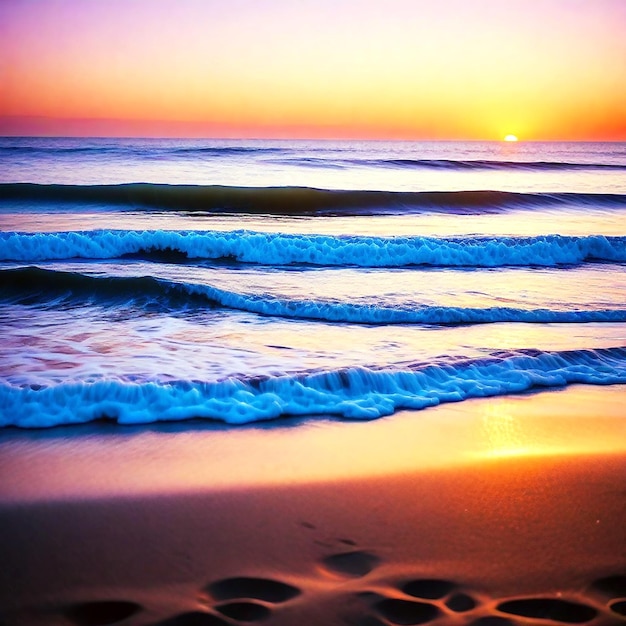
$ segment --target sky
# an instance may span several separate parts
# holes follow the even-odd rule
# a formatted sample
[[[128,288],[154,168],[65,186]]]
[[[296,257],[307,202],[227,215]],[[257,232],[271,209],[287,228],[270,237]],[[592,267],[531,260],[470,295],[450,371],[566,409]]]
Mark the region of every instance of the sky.
[[[423,139],[498,140],[511,133],[523,140],[626,140],[626,0],[0,0],[0,134],[9,135]]]

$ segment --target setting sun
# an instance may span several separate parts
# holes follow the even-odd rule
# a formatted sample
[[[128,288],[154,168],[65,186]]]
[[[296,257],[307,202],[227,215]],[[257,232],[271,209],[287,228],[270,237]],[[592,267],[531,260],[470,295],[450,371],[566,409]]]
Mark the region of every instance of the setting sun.
[[[511,142],[517,142],[518,140],[517,136],[513,135],[514,134],[509,134],[504,137],[504,141]]]

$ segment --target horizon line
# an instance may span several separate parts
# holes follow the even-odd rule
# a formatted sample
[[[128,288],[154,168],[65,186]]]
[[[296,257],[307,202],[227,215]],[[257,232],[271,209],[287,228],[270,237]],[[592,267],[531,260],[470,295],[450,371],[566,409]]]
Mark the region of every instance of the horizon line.
[[[283,142],[303,141],[320,142],[409,143],[493,143],[512,144],[502,139],[480,139],[442,138],[437,139],[429,138],[418,139],[414,138],[348,137],[325,137],[295,136],[291,137],[279,136],[219,136],[215,135],[209,136],[141,135],[78,135],[56,134],[4,134],[0,132],[0,139],[97,139],[128,140],[215,141],[251,141],[266,142],[270,141]],[[626,139],[519,139],[514,143],[519,144],[559,143],[575,143],[579,144],[588,143],[626,143]]]

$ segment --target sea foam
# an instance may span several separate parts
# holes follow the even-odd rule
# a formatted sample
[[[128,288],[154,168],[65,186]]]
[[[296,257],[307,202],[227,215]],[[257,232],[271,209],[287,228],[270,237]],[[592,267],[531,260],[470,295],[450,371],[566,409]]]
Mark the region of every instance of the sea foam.
[[[485,359],[461,361],[455,364],[405,366],[402,370],[390,369],[374,370],[361,367],[307,374],[247,379],[230,378],[216,383],[184,381],[166,384],[151,382],[138,383],[117,379],[86,383],[78,382],[46,387],[21,387],[0,383],[0,426],[38,428],[108,419],[124,424],[133,424],[201,418],[223,421],[229,424],[242,424],[288,416],[332,415],[352,419],[372,419],[391,414],[400,409],[422,409],[442,403],[521,392],[535,388],[553,388],[575,383],[600,384],[626,383],[626,347],[558,352],[526,351],[496,355]]]
[[[588,262],[626,262],[626,237],[549,235],[533,237],[479,237],[457,238],[350,236],[311,235],[255,232],[242,230],[229,232],[209,231],[131,231],[100,230],[53,233],[0,233],[0,260],[28,262],[79,258],[92,259],[111,259],[134,255],[147,256],[166,253],[194,259],[226,260],[267,265],[311,264],[325,266],[394,267],[426,265],[459,267],[550,266]]]
[[[88,301],[106,306],[115,306],[121,302],[168,311],[185,311],[213,307],[232,309],[272,317],[318,320],[328,322],[360,324],[418,324],[441,325],[478,324],[505,322],[548,323],[611,322],[626,322],[626,308],[565,310],[538,308],[528,309],[504,306],[479,308],[450,306],[428,306],[415,303],[392,306],[371,302],[366,303],[309,298],[299,299],[260,293],[241,293],[209,285],[147,277],[122,277],[96,276],[32,267],[0,270],[0,301],[18,304],[31,303],[35,297],[39,303],[50,301],[57,303],[78,304]]]

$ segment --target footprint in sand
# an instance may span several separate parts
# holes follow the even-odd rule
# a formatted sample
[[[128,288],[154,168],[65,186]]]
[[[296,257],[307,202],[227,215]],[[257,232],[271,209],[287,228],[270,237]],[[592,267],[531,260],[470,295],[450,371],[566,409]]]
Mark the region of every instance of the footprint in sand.
[[[68,607],[64,612],[65,616],[70,622],[76,626],[106,626],[120,622],[139,612],[143,608],[138,604],[130,601],[114,600],[108,600],[106,601],[97,601],[78,604]]]
[[[536,598],[520,598],[501,601],[496,607],[499,612],[508,614],[520,618],[528,618],[538,620],[545,620],[560,624],[583,624],[605,618],[607,613],[612,617],[617,616],[626,617],[626,576],[620,575],[614,575],[599,579],[591,583],[588,589],[590,597],[595,607],[572,599],[542,597]],[[605,605],[605,613],[599,606],[602,601]],[[616,622],[612,619],[611,624]]]
[[[301,590],[293,586],[283,582],[270,579],[247,577],[236,577],[213,582],[205,589],[218,601],[241,599],[254,599],[274,604],[285,602],[301,594]]]
[[[237,621],[247,622],[251,622],[263,620],[269,617],[272,612],[269,608],[261,604],[254,602],[232,602],[230,603],[222,604],[215,607],[220,613]]]
[[[626,576],[618,575],[598,579],[591,584],[591,592],[595,595],[600,595],[607,603],[607,609],[614,615],[622,617],[626,617]]]
[[[610,604],[609,605],[609,609],[614,613],[618,615],[626,617],[626,600],[619,600]]]
[[[619,575],[598,579],[590,585],[590,593],[595,596],[595,607],[578,601],[551,597],[522,597],[499,600],[495,606],[482,606],[483,602],[469,594],[462,586],[451,580],[434,578],[419,578],[401,581],[397,587],[391,587],[388,594],[364,589],[353,596],[362,608],[349,616],[349,623],[361,626],[407,626],[431,623],[445,623],[447,619],[461,620],[469,626],[514,626],[529,621],[558,624],[596,624],[596,618],[604,617],[597,598],[605,601],[606,613],[621,620],[626,614],[626,576]],[[180,614],[162,623],[158,626],[225,626],[236,623],[264,622],[270,618],[278,606],[301,595],[303,591],[297,587],[278,580],[241,576],[211,582],[204,590],[214,603],[206,612],[198,611]],[[91,603],[73,607],[67,612],[76,626],[96,626],[114,623],[136,613],[141,607],[133,603],[120,601]],[[363,578],[375,570],[382,561],[377,555],[361,550],[351,550],[324,557],[321,562],[323,569],[332,574],[347,579]]]
[[[461,613],[473,610],[477,605],[477,601],[466,593],[459,592],[450,596],[445,602],[447,608],[454,612]]]
[[[230,626],[230,623],[213,614],[199,611],[193,611],[174,616],[166,621],[159,622],[156,626]]]
[[[380,559],[373,554],[363,551],[350,551],[325,557],[322,561],[324,568],[331,573],[356,578],[365,576],[378,566]]]
[[[408,625],[423,624],[434,620],[440,616],[441,612],[439,608],[433,604],[414,601],[387,598],[378,602],[374,607],[378,614],[390,622],[395,625]]]
[[[616,575],[599,579],[593,582],[591,586],[592,590],[600,592],[601,594],[614,598],[621,598],[626,599],[626,576]]]
[[[472,610],[478,606],[478,602],[472,597],[459,589],[459,585],[453,581],[438,579],[423,578],[410,580],[400,585],[394,593],[401,592],[412,599],[400,599],[394,596],[389,598],[378,596],[375,602],[371,605],[374,612],[388,624],[398,625],[406,625],[423,624],[444,618],[451,613],[464,613]],[[502,623],[510,623],[507,619],[502,618]]]
[[[522,598],[502,602],[496,606],[498,611],[520,617],[550,620],[554,622],[569,624],[585,623],[594,619],[598,613],[594,608],[577,602],[551,598]]]
[[[264,620],[270,617],[272,613],[273,605],[284,603],[298,596],[302,593],[298,588],[283,582],[270,579],[251,577],[235,577],[216,581],[208,585],[205,590],[217,603],[213,608],[222,615],[235,621],[244,622],[254,622]],[[216,618],[221,620],[215,624],[226,624],[221,618]]]
[[[289,584],[270,579],[250,577],[235,577],[216,581],[208,585],[203,591],[209,594],[216,603],[210,608],[221,615],[207,611],[193,611],[177,615],[159,623],[157,626],[229,626],[235,622],[249,623],[266,620],[272,615],[273,605],[284,603],[296,597],[301,594],[301,590]]]
[[[444,597],[454,590],[457,585],[451,581],[439,579],[418,579],[404,583],[402,590],[405,594],[422,599],[440,599]]]

